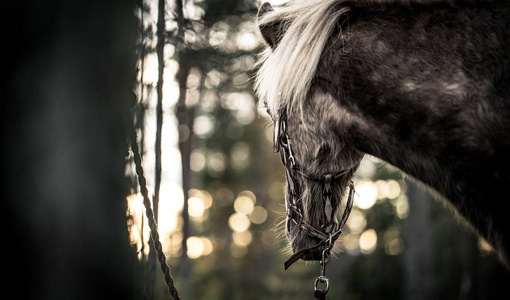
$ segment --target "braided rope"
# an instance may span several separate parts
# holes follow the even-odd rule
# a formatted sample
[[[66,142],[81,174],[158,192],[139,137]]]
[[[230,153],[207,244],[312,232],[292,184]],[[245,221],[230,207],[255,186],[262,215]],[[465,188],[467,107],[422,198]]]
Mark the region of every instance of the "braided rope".
[[[163,252],[157,229],[157,225],[151,205],[150,199],[149,199],[147,186],[142,165],[141,157],[139,151],[136,139],[136,133],[133,129],[132,133],[131,146],[134,155],[134,159],[136,168],[136,172],[138,176],[138,180],[143,198],[143,202],[146,209],[146,213],[151,233],[152,240],[153,240],[158,259],[171,295],[174,300],[181,300],[177,290],[174,285],[174,281],[170,273],[170,268],[166,262],[166,258]]]

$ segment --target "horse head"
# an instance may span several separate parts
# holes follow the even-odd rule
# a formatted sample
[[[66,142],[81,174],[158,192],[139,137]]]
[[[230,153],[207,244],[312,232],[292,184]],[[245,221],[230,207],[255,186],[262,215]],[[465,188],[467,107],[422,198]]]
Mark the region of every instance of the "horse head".
[[[334,104],[333,98],[312,86],[308,92],[302,106],[280,103],[276,98],[261,103],[272,118],[274,125],[274,152],[279,152],[283,163],[286,168],[287,184],[285,199],[287,215],[286,224],[286,234],[296,259],[301,258],[305,260],[321,260],[323,250],[329,251],[338,237],[352,205],[353,187],[351,179],[362,158],[363,154],[350,145],[345,143],[339,137],[330,127],[327,119],[333,117],[328,115],[330,106]],[[285,30],[285,23],[278,20],[260,25],[262,35],[272,52],[276,49]],[[266,2],[259,10],[259,19],[274,9]],[[282,91],[280,95],[288,91]]]
[[[289,109],[275,114],[269,111],[271,116],[275,116],[274,151],[279,152],[283,163],[286,169],[287,185],[285,195],[285,200],[287,216],[286,223],[286,234],[296,259],[301,258],[305,260],[322,260],[322,251],[332,249],[335,242],[339,236],[351,209],[352,205],[354,190],[352,178],[364,154],[360,152],[350,145],[345,143],[330,129],[322,116],[328,115],[322,103],[332,100],[326,95],[318,91],[310,95],[310,101],[304,106],[302,111]]]

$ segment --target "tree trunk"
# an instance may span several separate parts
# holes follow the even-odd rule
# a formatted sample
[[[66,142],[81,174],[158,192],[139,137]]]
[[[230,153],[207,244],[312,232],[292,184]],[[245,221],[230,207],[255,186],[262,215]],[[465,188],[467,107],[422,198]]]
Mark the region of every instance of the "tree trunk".
[[[182,183],[184,202],[182,214],[183,224],[183,231],[182,252],[180,264],[180,278],[183,280],[188,279],[190,266],[187,251],[187,240],[190,236],[190,225],[188,209],[188,192],[190,188],[190,177],[191,173],[190,164],[190,158],[192,149],[193,123],[193,109],[189,109],[185,104],[186,92],[186,82],[190,69],[186,64],[186,63],[180,60],[180,70],[177,77],[180,88],[180,95],[176,110],[179,132],[179,149],[181,154],[182,174]]]
[[[130,247],[126,221],[126,198],[130,188],[124,174],[128,148],[126,143],[129,108],[136,102],[132,90],[135,77],[135,45],[137,22],[133,14],[136,7],[135,1],[79,1],[36,1],[5,2],[4,10],[9,12],[9,21],[18,20],[15,30],[6,30],[6,41],[14,41],[5,48],[4,57],[7,74],[1,84],[4,97],[1,102],[2,120],[3,199],[4,214],[3,221],[7,221],[4,239],[8,246],[9,267],[6,285],[18,299],[137,299],[141,296],[135,248]]]
[[[140,38],[141,40],[139,49],[140,53],[139,57],[140,63],[140,83],[139,100],[136,120],[137,120],[136,128],[139,129],[140,135],[139,147],[141,156],[144,157],[145,135],[144,127],[146,108],[145,110],[144,95],[144,90],[145,86],[144,81],[145,46],[145,39],[144,34],[145,30],[144,25],[144,0],[140,0],[139,4],[140,8]],[[144,254],[145,250],[145,243],[143,241],[139,251],[142,253],[142,262],[144,265],[145,290],[144,299],[149,300],[154,300],[154,291],[156,268],[156,259],[157,259],[154,248],[154,244],[152,242],[148,243],[149,247],[149,254],[146,258]],[[145,218],[143,210],[141,213],[141,221],[140,240],[145,241],[144,236],[144,224]]]
[[[433,299],[433,286],[432,281],[433,277],[432,250],[431,235],[432,231],[431,212],[431,200],[427,191],[419,186],[411,180],[406,180],[407,188],[407,195],[409,203],[409,214],[406,220],[404,236],[406,249],[405,254],[405,268],[406,278],[405,299],[420,300]]]
[[[166,33],[165,26],[165,0],[159,0],[158,3],[157,39],[156,51],[158,62],[158,77],[157,86],[156,127],[155,154],[155,182],[153,200],[152,204],[154,213],[154,217],[157,223],[158,222],[159,212],[159,202],[162,166],[161,167],[162,154],[161,150],[162,140],[163,108],[163,78],[165,65],[164,54],[165,37]],[[153,243],[149,243],[150,247],[148,262],[148,273],[146,285],[146,299],[154,299],[154,290],[157,255]]]
[[[157,124],[156,131],[155,154],[155,187],[153,203],[153,207],[156,220],[158,220],[158,213],[159,199],[161,180],[161,143],[162,135],[163,113],[163,79],[165,64],[164,56],[165,34],[165,0],[159,0],[158,5],[157,40],[157,49],[156,49],[158,60],[158,71],[157,94],[156,120]]]
[[[181,154],[182,172],[182,183],[184,202],[182,214],[183,224],[183,229],[182,252],[180,262],[180,268],[179,277],[183,282],[187,282],[190,270],[190,262],[187,253],[187,240],[190,235],[190,226],[188,208],[188,192],[190,188],[190,159],[192,147],[193,126],[193,110],[188,109],[186,102],[187,79],[190,72],[190,66],[187,62],[184,55],[184,25],[183,4],[183,0],[176,0],[176,11],[178,26],[178,40],[181,45],[177,45],[177,49],[181,51],[179,54],[179,71],[177,75],[177,79],[179,86],[179,97],[176,109],[176,116],[178,121],[179,137],[179,149]]]

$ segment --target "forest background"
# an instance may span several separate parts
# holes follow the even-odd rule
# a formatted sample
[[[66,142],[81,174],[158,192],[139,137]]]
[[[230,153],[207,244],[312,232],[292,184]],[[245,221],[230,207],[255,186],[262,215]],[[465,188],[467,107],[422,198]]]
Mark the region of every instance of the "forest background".
[[[12,17],[4,20],[7,75],[2,82],[2,150],[4,161],[4,245],[8,275],[4,285],[20,299],[169,299],[169,293],[154,255],[128,141],[133,123],[141,150],[149,191],[158,220],[161,241],[182,299],[311,299],[319,265],[301,263],[284,272],[282,265],[288,254],[282,231],[285,177],[278,156],[271,153],[271,124],[257,106],[252,90],[253,64],[263,47],[254,20],[260,1],[235,0],[71,1],[10,1],[5,8]],[[510,276],[487,245],[459,222],[445,205],[403,177],[399,170],[367,156],[356,175],[357,192],[353,212],[338,244],[340,251],[327,267],[331,299],[509,299]]]

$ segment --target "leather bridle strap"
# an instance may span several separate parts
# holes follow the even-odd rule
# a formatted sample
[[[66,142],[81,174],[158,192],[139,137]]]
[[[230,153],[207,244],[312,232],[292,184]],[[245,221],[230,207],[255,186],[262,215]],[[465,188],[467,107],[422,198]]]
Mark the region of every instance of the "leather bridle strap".
[[[328,239],[324,240],[323,240],[314,246],[307,248],[301,250],[294,254],[288,259],[284,262],[284,269],[286,270],[294,263],[301,258],[305,256],[310,255],[315,252],[321,249],[325,244],[327,240]]]
[[[341,230],[339,230],[329,238],[327,239],[321,240],[320,242],[313,246],[308,248],[303,249],[292,255],[289,259],[284,262],[284,269],[286,270],[294,263],[298,260],[305,256],[310,255],[320,250],[324,247],[325,248],[327,243],[330,242],[333,244],[339,236],[341,232]]]

